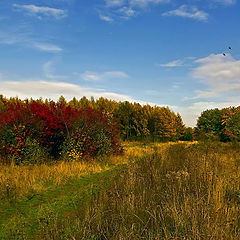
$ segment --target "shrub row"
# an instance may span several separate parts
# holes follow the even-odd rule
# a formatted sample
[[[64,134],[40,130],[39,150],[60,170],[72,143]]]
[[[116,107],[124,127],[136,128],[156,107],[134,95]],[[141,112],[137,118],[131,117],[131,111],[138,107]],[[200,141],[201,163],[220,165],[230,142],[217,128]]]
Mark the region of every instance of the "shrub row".
[[[78,160],[99,155],[108,154],[116,154],[122,151],[119,140],[120,130],[116,121],[106,114],[101,111],[88,108],[74,109],[63,103],[59,103],[51,102],[47,104],[35,101],[21,101],[16,99],[13,101],[2,100],[0,108],[0,154],[3,162],[8,163],[12,161],[16,164],[32,164],[41,162],[51,158],[58,159],[62,157],[72,160]]]

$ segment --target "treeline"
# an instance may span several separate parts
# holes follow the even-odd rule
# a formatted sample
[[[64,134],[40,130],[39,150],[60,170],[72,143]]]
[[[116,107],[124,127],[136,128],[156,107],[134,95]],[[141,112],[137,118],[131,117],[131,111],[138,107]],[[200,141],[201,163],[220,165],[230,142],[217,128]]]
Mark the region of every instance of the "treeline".
[[[65,155],[73,159],[80,159],[87,156],[92,156],[115,153],[120,153],[122,150],[120,146],[120,138],[124,140],[174,141],[181,140],[192,140],[192,133],[191,128],[186,128],[179,113],[176,114],[167,107],[162,107],[146,105],[143,106],[137,103],[123,102],[119,102],[107,99],[102,97],[96,100],[92,97],[90,100],[83,96],[79,101],[75,97],[68,103],[62,95],[57,102],[41,99],[35,100],[31,99],[21,100],[17,98],[6,98],[0,95],[0,154],[6,158],[14,157],[16,162],[21,162],[28,158],[32,154],[46,154],[51,157],[58,158]],[[33,162],[39,161],[37,156],[33,156]]]
[[[179,113],[176,114],[167,107],[163,107],[146,105],[142,105],[138,103],[132,103],[127,101],[123,102],[119,102],[102,97],[96,100],[92,97],[89,101],[86,97],[82,97],[79,101],[75,98],[68,102],[63,98],[65,97],[60,97],[58,101],[59,102],[66,104],[73,109],[91,108],[105,113],[112,117],[115,121],[119,121],[121,139],[126,140],[139,140],[149,138],[149,140],[158,141],[167,141],[188,140],[192,139],[191,128],[186,128]]]
[[[195,129],[195,134],[198,140],[199,139],[208,139],[219,140],[224,142],[233,141],[240,141],[240,106],[238,107],[232,107],[220,109],[217,109],[219,108],[207,110],[202,112],[201,116],[198,118],[197,125]]]
[[[191,140],[192,134],[191,128],[186,128],[179,113],[176,114],[167,107],[163,107],[146,105],[142,105],[138,103],[131,103],[127,101],[123,102],[119,102],[102,97],[96,100],[92,97],[89,101],[85,96],[78,100],[74,97],[71,101],[67,102],[63,96],[58,99],[57,104],[61,104],[66,107],[69,107],[74,110],[86,109],[88,108],[100,111],[116,121],[119,121],[121,139],[125,140],[132,139],[139,139],[148,137],[154,140],[166,141],[187,140]],[[39,99],[35,101],[31,99],[23,101],[16,98],[10,98],[9,100],[0,96],[0,110],[4,98],[4,102],[29,102],[27,103],[36,102],[48,106],[49,106],[54,102],[47,99],[45,100]]]

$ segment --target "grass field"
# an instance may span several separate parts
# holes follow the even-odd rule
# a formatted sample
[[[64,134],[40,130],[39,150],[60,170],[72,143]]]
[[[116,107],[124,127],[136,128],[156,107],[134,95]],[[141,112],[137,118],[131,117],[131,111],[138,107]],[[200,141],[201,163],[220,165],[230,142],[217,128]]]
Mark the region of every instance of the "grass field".
[[[99,159],[87,164],[76,162],[65,162],[52,165],[30,166],[2,166],[0,170],[1,181],[0,186],[1,203],[0,208],[0,239],[159,239],[240,239],[240,146],[236,144],[209,143],[157,143],[153,144],[125,143],[126,152],[122,156]]]

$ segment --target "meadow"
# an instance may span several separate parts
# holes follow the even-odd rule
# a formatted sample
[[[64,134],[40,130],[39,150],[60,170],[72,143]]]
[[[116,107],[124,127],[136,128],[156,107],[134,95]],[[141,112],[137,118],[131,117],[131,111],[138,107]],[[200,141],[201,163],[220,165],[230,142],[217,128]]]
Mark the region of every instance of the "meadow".
[[[30,166],[21,166],[9,165],[1,166],[0,175],[1,183],[0,187],[1,205],[0,217],[1,239],[156,239],[240,239],[240,147],[238,143],[201,142],[155,143],[129,143],[124,143],[125,153],[118,156],[106,156],[86,163],[77,161],[69,162],[59,162],[55,164],[42,164]]]

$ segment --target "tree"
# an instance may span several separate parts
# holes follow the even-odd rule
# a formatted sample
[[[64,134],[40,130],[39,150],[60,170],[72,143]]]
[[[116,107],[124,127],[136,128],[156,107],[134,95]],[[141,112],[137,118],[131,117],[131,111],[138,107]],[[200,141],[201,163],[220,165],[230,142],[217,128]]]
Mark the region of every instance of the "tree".
[[[156,137],[162,140],[175,140],[177,132],[176,127],[176,116],[169,108],[161,107],[155,107],[154,116],[154,137]]]
[[[65,100],[64,96],[60,96],[57,102],[58,103],[64,105],[68,104],[67,103],[66,98]]]
[[[79,100],[79,104],[81,108],[91,108],[92,106],[91,102],[84,96]]]
[[[224,128],[223,131],[223,135],[226,140],[240,140],[240,107],[235,108],[233,107],[229,108],[227,108],[223,109],[222,124]]]
[[[119,108],[116,110],[114,115],[120,120],[121,134],[121,136],[124,138],[122,139],[127,139],[132,136],[132,129],[133,123],[132,118],[133,114],[133,110],[132,106],[129,102],[125,101],[125,102],[120,103]]]
[[[176,140],[178,140],[182,138],[184,134],[186,126],[185,128],[185,126],[179,113],[177,113],[176,120]]]
[[[222,123],[222,117],[223,113],[222,110],[220,110],[216,108],[217,109],[213,109],[207,110],[202,112],[200,117],[198,118],[197,123],[196,132],[197,136],[199,139],[202,138],[211,137],[215,138],[217,137],[221,138],[222,136],[222,131],[224,127]]]

